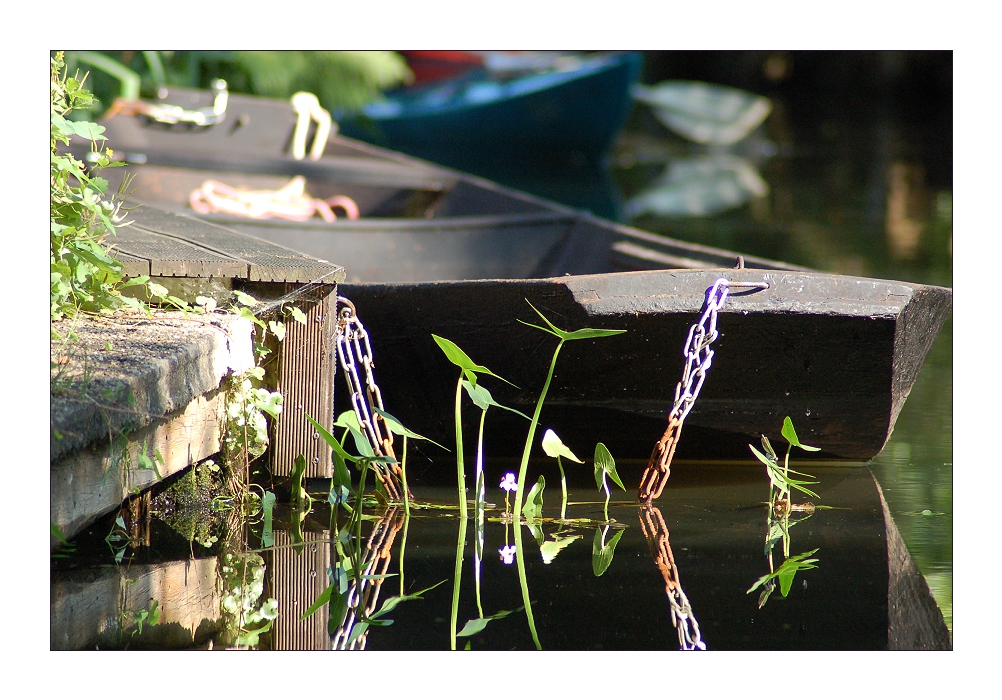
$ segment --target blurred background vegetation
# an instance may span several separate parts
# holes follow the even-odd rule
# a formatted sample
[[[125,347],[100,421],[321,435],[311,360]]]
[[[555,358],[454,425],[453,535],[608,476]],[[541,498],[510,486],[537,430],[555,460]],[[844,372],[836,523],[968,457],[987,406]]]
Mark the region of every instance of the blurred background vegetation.
[[[76,114],[77,118],[96,118],[110,107],[116,97],[154,99],[160,86],[208,88],[216,78],[226,79],[230,92],[285,99],[298,91],[313,92],[328,111],[358,108],[378,97],[384,91],[411,82],[413,76],[402,56],[391,51],[66,51],[66,62],[71,75],[78,69],[82,73],[91,72],[86,84],[98,100],[88,114]]]

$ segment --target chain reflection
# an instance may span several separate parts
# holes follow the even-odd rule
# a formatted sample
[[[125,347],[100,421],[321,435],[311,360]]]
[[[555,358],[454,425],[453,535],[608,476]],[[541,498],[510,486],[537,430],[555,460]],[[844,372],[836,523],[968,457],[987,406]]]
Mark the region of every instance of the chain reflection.
[[[669,541],[669,533],[660,510],[657,506],[652,505],[641,508],[638,514],[642,531],[655,562],[664,579],[671,610],[672,623],[678,633],[680,650],[706,650],[705,644],[701,639],[699,627],[688,600],[681,586],[679,575]]]

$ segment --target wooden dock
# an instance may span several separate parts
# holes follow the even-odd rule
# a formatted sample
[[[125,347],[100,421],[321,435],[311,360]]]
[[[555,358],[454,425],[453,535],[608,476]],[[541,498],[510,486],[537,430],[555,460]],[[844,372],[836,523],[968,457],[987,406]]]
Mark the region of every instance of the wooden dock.
[[[50,424],[50,519],[67,539],[121,504],[125,498],[219,451],[224,408],[219,388],[225,375],[238,374],[254,366],[252,323],[232,313],[201,314],[157,311],[151,316],[127,311],[104,316],[65,319],[52,325],[63,339],[75,334],[76,342],[53,341]],[[284,299],[305,313],[307,323],[287,322],[287,334],[267,364],[268,379],[284,396],[284,411],[272,424],[268,465],[274,475],[288,475],[297,454],[307,457],[307,476],[322,477],[331,475],[330,451],[305,419],[307,413],[331,429],[335,368],[333,343],[337,286],[344,278],[343,267],[190,217],[144,206],[129,212],[130,225],[120,227],[111,248],[129,276],[147,275],[190,303],[197,294],[218,298],[222,308],[234,289],[244,291],[262,302],[254,310],[271,308],[279,312]],[[148,465],[159,451],[155,470]]]

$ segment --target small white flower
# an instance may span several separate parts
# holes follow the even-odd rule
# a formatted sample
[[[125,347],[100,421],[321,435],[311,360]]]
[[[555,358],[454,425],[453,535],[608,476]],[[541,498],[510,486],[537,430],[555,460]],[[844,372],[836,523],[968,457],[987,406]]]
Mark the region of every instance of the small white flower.
[[[507,492],[515,491],[517,488],[516,478],[514,473],[509,472],[505,474],[499,486]]]
[[[516,552],[516,547],[513,545],[507,545],[500,549],[499,553],[504,564],[509,565],[513,563],[513,559]]]

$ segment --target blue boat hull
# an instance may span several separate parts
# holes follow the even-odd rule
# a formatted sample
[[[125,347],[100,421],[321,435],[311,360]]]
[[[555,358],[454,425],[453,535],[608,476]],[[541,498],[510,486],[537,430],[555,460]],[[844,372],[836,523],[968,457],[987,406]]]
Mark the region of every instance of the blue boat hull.
[[[360,115],[339,119],[342,134],[423,158],[460,167],[478,159],[549,161],[579,165],[600,160],[629,114],[632,103],[629,90],[639,77],[642,59],[638,52],[601,55],[584,59],[576,69],[524,76],[507,81],[457,79],[389,95],[386,102],[370,104]]]

